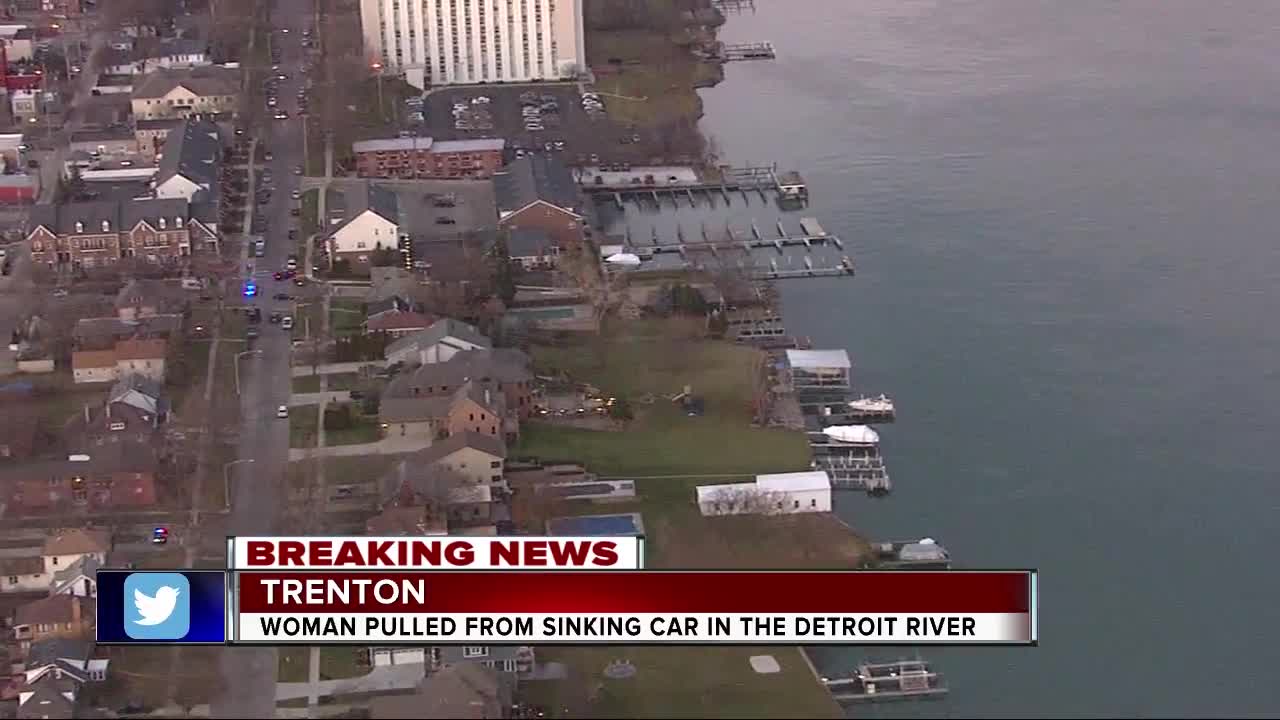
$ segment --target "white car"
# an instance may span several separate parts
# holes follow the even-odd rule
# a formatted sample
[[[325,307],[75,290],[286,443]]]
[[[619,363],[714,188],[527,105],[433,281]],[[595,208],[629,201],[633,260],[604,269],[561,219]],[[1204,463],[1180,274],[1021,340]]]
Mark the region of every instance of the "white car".
[[[286,316],[281,319],[281,327],[285,330],[291,330],[293,327],[293,318],[290,316]]]
[[[285,419],[289,417],[289,411],[287,405],[281,405],[277,408],[276,415],[277,418]]]

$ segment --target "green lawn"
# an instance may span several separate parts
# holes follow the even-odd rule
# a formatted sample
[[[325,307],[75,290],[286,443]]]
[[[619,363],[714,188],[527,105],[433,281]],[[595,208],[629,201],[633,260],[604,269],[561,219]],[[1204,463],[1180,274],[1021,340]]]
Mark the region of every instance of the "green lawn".
[[[371,443],[381,439],[381,429],[376,417],[357,414],[353,415],[355,422],[351,428],[325,430],[325,446]],[[317,442],[318,412],[318,405],[304,405],[291,408],[289,420],[290,424],[290,448],[314,448]]]
[[[356,373],[338,373],[327,375],[327,389],[331,391],[348,390],[355,388],[358,383],[359,377]],[[317,374],[292,378],[292,393],[310,393],[319,392],[320,386],[320,378]]]
[[[531,681],[521,683],[521,695],[526,701],[546,707],[556,717],[657,718],[685,717],[842,718],[839,708],[817,681],[795,647],[611,647],[579,648],[547,646],[538,648],[538,662],[563,662],[571,674],[565,681]],[[619,680],[605,678],[602,671],[610,661],[626,660],[638,668],[635,677]],[[756,674],[748,663],[753,655],[772,655],[782,668],[777,674]]]
[[[335,298],[330,301],[330,331],[333,336],[346,336],[361,333],[361,327],[365,319],[364,302],[348,298]]]
[[[347,646],[345,647],[320,647],[320,676],[322,680],[351,678],[367,674],[370,668],[360,663],[360,654],[367,656],[367,648]],[[302,682],[308,680],[310,669],[310,647],[285,647],[278,650],[279,673],[278,678],[280,682]]]
[[[299,226],[301,230],[300,235],[305,237],[318,231],[319,227],[318,212],[318,190],[308,190],[303,193],[300,202]]]

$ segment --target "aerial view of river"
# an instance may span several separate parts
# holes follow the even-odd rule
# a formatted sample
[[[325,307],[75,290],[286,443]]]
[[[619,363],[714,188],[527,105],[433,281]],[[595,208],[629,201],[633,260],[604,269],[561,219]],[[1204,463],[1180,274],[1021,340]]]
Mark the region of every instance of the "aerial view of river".
[[[809,212],[845,240],[860,269],[857,279],[792,280],[783,293],[788,329],[823,347],[849,348],[859,390],[890,393],[898,402],[899,422],[881,433],[895,492],[883,500],[841,495],[838,513],[871,539],[937,538],[961,568],[1035,567],[1041,569],[1040,648],[922,648],[953,689],[940,703],[858,707],[857,716],[1273,714],[1280,711],[1280,649],[1275,629],[1280,623],[1280,485],[1275,452],[1280,431],[1280,52],[1280,2],[1168,0],[756,0],[758,12],[731,16],[720,37],[729,42],[773,41],[778,60],[729,64],[725,83],[706,91],[704,127],[730,163],[771,162],[805,173],[813,199]],[[816,651],[823,672],[840,672],[862,657],[898,657],[901,649]]]

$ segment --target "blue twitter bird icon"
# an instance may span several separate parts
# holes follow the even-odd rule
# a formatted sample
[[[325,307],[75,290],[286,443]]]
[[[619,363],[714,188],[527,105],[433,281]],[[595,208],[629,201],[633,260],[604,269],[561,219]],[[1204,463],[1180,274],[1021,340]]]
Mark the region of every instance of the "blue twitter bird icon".
[[[127,635],[136,640],[180,640],[186,636],[190,628],[190,585],[186,577],[179,573],[135,573],[126,577],[124,585],[124,629]]]

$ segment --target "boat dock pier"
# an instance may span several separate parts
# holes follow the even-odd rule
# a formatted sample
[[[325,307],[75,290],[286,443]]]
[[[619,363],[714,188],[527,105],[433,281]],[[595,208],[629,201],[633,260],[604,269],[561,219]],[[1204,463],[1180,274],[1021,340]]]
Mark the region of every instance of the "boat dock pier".
[[[724,13],[732,12],[737,13],[741,13],[750,10],[753,14],[756,10],[755,0],[710,0],[712,7]]]
[[[825,427],[836,425],[869,425],[893,423],[896,419],[896,409],[892,400],[883,394],[876,397],[862,396],[855,398],[846,397],[804,402],[800,404],[808,419],[808,427],[815,431],[819,431]]]
[[[911,699],[937,699],[945,696],[948,691],[940,675],[932,670],[928,662],[917,660],[904,660],[890,663],[861,663],[847,678],[822,678],[823,683],[836,701],[853,703]]]
[[[600,201],[611,201],[620,210],[625,210],[627,200],[650,201],[660,208],[666,200],[677,210],[687,201],[691,208],[704,203],[714,208],[718,199],[731,207],[735,195],[740,195],[744,203],[750,204],[752,193],[767,202],[773,193],[782,202],[805,203],[808,199],[807,184],[798,172],[788,171],[779,174],[776,165],[744,166],[736,167],[725,165],[699,179],[692,178],[680,179],[679,175],[667,176],[657,168],[637,167],[605,174],[584,173],[578,177],[582,192]]]
[[[706,53],[706,59],[715,62],[727,62],[753,60],[769,60],[776,59],[776,51],[771,42],[755,42],[753,43],[718,43]]]

